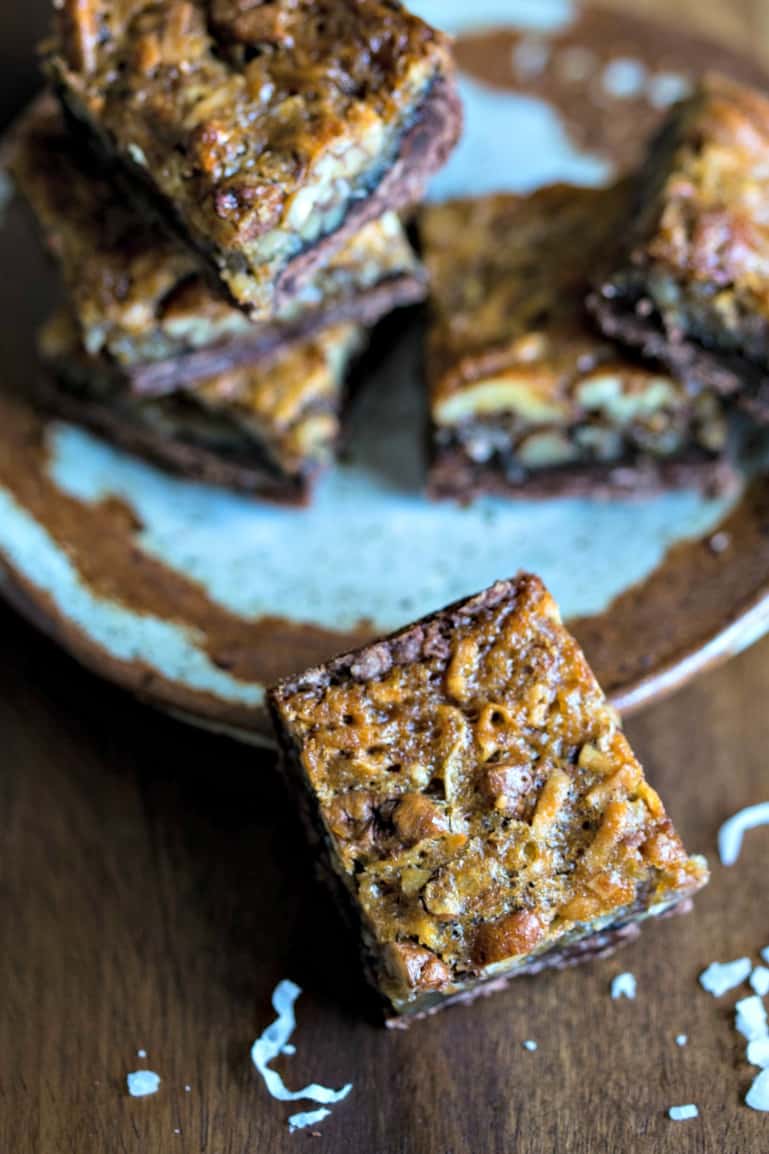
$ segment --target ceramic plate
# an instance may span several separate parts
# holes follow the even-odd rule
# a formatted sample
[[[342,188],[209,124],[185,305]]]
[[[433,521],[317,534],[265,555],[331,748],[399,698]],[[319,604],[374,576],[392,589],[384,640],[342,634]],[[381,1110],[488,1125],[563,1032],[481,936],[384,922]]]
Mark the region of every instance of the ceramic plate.
[[[429,503],[421,494],[419,349],[407,338],[379,355],[353,420],[348,460],[320,485],[313,507],[290,512],[170,477],[67,425],[41,420],[23,399],[35,372],[34,330],[50,306],[55,286],[20,207],[9,189],[0,230],[0,315],[14,320],[3,325],[3,388],[0,394],[0,566],[5,596],[83,662],[160,706],[257,741],[266,731],[263,688],[273,680],[525,568],[538,572],[553,590],[614,702],[627,711],[669,691],[701,669],[755,640],[769,625],[769,482],[759,478],[728,504],[681,492],[638,503],[605,504],[573,499],[543,503],[483,501],[467,509]],[[574,12],[560,1],[425,2],[413,6],[457,34],[468,125],[463,143],[432,191],[434,196],[525,188],[556,180],[598,184],[638,156],[645,135],[704,66],[750,75],[750,65],[720,48],[626,16]]]

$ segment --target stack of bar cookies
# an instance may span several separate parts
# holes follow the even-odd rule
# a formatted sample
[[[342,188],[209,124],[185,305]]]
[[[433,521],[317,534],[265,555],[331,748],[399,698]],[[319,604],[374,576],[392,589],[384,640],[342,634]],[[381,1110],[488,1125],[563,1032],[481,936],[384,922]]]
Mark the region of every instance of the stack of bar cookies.
[[[177,471],[281,501],[304,502],[318,473],[332,461],[339,443],[350,362],[364,344],[366,329],[396,306],[417,302],[425,295],[425,276],[402,228],[397,212],[414,204],[457,140],[461,118],[446,38],[390,0],[246,3],[236,0],[61,0],[44,57],[58,101],[43,99],[18,130],[13,172],[61,269],[66,301],[42,332],[41,349],[48,370],[42,393],[50,407]]]

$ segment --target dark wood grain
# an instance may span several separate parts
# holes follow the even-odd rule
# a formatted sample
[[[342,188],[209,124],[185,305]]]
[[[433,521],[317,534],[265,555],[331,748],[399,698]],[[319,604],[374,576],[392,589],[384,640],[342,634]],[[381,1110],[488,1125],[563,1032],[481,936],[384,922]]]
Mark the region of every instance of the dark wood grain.
[[[721,820],[741,806],[769,796],[769,641],[628,724],[629,735],[691,848],[709,853],[715,872],[692,917],[649,926],[641,943],[610,962],[521,982],[497,998],[419,1025],[407,1034],[390,1034],[366,1022],[353,958],[314,883],[299,829],[269,757],[188,729],[142,707],[91,677],[4,609],[0,612],[0,1154],[260,1154],[307,1149],[323,1154],[587,1154],[620,1152],[757,1154],[769,1147],[766,1120],[740,1103],[750,1079],[726,1009],[699,990],[695,978],[707,961],[754,953],[769,942],[766,883],[769,831],[751,834],[738,866],[726,871],[715,863],[715,835]],[[355,1090],[318,1132],[289,1135],[285,1122],[290,1109],[270,1099],[249,1065],[252,1038],[271,1020],[270,992],[281,977],[292,977],[307,990],[298,1005],[297,1055],[282,1064],[293,1085],[315,1078],[335,1086],[352,1079]],[[0,11],[0,32],[21,101],[33,74],[27,63],[47,5],[12,2]],[[687,17],[694,12],[736,42],[769,27],[768,4],[703,5],[659,5]],[[131,1101],[124,1080],[142,1046],[163,1081],[157,1097]],[[638,976],[638,1001],[613,1003],[608,992],[610,977],[626,967]],[[676,1125],[665,1117],[669,1104],[698,1102],[701,1119]],[[6,82],[0,110],[7,112],[13,99]],[[540,1043],[533,1055],[520,1047],[526,1037]],[[679,1031],[690,1035],[688,1048],[674,1045]]]

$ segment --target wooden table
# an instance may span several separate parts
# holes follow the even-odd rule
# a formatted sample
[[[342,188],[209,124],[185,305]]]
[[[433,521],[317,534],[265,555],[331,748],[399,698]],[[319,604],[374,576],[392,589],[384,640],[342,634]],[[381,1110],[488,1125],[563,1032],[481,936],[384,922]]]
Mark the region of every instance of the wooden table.
[[[711,1151],[752,1154],[769,1149],[769,1121],[741,1104],[751,1077],[730,1022],[729,998],[717,1003],[697,988],[697,974],[708,961],[751,954],[769,943],[766,877],[769,832],[751,834],[738,866],[728,871],[715,864],[715,832],[726,815],[769,794],[769,641],[628,725],[629,735],[691,847],[710,853],[715,874],[693,917],[648,927],[642,944],[609,961],[560,975],[523,980],[502,996],[418,1026],[409,1034],[390,1034],[360,1020],[356,968],[312,881],[292,812],[269,756],[200,734],[147,710],[85,673],[7,611],[0,610],[0,1120],[1,1154],[260,1154],[301,1149],[338,1154],[558,1154]],[[292,977],[308,991],[298,1004],[297,1054],[283,1066],[290,1084],[354,1082],[354,1092],[317,1133],[288,1135],[288,1108],[270,1099],[249,1063],[249,1045],[272,1016],[270,992],[282,977]],[[32,44],[44,25],[47,0],[11,0],[0,15],[4,62],[0,112],[7,115],[33,85]],[[751,0],[721,6],[659,0],[639,6],[676,12],[745,46],[769,31],[769,3]],[[162,1079],[160,1094],[144,1100],[129,1099],[124,1083],[141,1047]],[[609,980],[627,966],[639,979],[636,1002],[611,1002]],[[692,1101],[700,1105],[701,1119],[675,1125],[665,1116],[668,1106]],[[521,1048],[527,1037],[539,1042],[535,1054]],[[688,1047],[675,1046],[678,1033],[689,1034]]]

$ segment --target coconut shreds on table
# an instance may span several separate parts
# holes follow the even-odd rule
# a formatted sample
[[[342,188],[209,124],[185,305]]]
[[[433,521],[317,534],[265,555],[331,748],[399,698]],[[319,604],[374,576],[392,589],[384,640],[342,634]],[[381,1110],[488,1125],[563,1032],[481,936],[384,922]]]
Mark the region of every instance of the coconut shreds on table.
[[[322,1107],[316,1110],[307,1112],[301,1112],[290,1116],[288,1120],[289,1128],[292,1133],[296,1131],[319,1123],[332,1113],[327,1107]]]
[[[675,1037],[676,1046],[683,1047],[687,1045],[688,1040],[688,1036],[685,1034],[680,1034]]]
[[[611,984],[611,995],[612,999],[619,999],[623,997],[631,1000],[635,999],[637,990],[637,983],[634,975],[628,972],[624,972],[614,977]]]
[[[769,1111],[769,1069],[764,1069],[755,1078],[745,1098],[746,1105],[755,1110],[764,1112]]]
[[[537,1050],[538,1046],[537,1042],[532,1040],[527,1040],[523,1042],[523,1047],[528,1051],[532,1052]]]
[[[699,1116],[699,1112],[698,1107],[694,1104],[687,1104],[679,1106],[669,1107],[668,1114],[671,1120],[678,1121],[688,1120]]]
[[[739,811],[725,822],[721,827],[718,834],[718,847],[721,863],[725,866],[732,866],[737,862],[741,850],[744,834],[748,831],[761,826],[769,825],[769,801],[750,806]]]
[[[751,995],[737,1002],[735,1009],[735,1027],[749,1042],[766,1037],[769,1033],[767,1026],[767,1018],[766,1011],[761,998],[756,995]]]
[[[763,1068],[769,1067],[769,1036],[761,1038],[755,1039],[748,1043],[746,1054],[747,1060],[750,1065],[757,1066]]]
[[[161,1079],[157,1074],[149,1070],[140,1070],[134,1072],[128,1073],[126,1078],[129,1094],[134,1097],[140,1097],[152,1095],[158,1092]]]
[[[341,1101],[350,1093],[353,1084],[348,1084],[338,1091],[313,1083],[297,1091],[289,1091],[278,1072],[269,1068],[269,1063],[283,1052],[296,1026],[294,1005],[302,990],[293,982],[285,980],[279,983],[272,994],[272,1005],[278,1017],[253,1044],[251,1056],[254,1065],[264,1081],[268,1091],[273,1097],[281,1101],[309,1100],[326,1106]],[[309,1123],[297,1123],[296,1119],[307,1115],[296,1115],[288,1121],[294,1130]],[[322,1117],[328,1116],[329,1110]]]
[[[713,962],[699,975],[700,986],[716,998],[744,983],[752,971],[752,964],[750,958],[744,957],[730,962],[723,963]]]
[[[750,979],[750,985],[756,994],[762,997],[766,996],[769,991],[769,968],[762,966],[756,966],[753,970]]]

